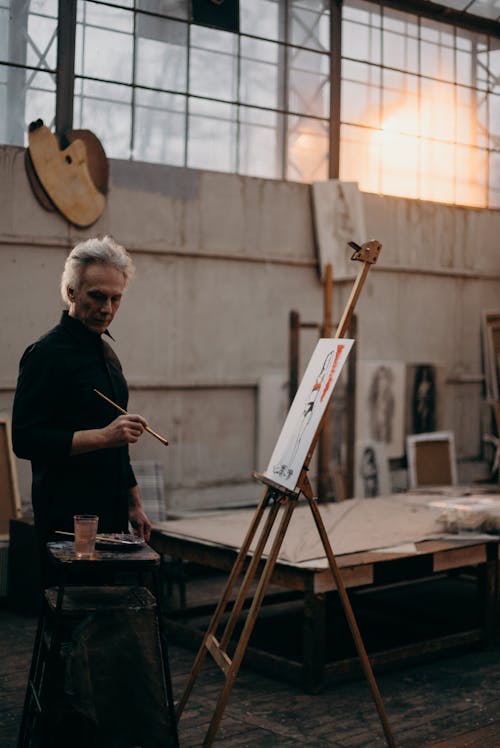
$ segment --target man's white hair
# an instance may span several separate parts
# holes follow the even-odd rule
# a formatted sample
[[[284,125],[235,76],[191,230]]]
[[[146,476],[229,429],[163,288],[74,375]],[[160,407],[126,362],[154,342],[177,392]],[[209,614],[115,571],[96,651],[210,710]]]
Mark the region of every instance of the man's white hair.
[[[81,285],[82,274],[86,266],[95,263],[112,266],[122,272],[127,283],[133,275],[134,271],[133,261],[125,249],[108,236],[101,238],[91,238],[76,245],[70,253],[66,260],[64,269],[61,279],[61,293],[64,303],[69,305],[68,288],[78,290]]]

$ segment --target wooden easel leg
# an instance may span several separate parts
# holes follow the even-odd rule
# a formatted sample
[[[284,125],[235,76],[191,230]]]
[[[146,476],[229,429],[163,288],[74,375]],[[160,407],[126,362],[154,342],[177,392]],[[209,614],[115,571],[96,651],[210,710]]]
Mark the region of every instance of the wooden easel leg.
[[[364,645],[344,583],[341,575],[316,501],[313,497],[305,494],[313,515],[329,564],[345,614],[347,621],[351,631],[363,671],[368,682],[386,738],[387,744],[390,748],[396,748],[396,744],[393,736],[378,687]]]
[[[225,587],[198,652],[189,677],[187,684],[177,707],[177,720],[181,716],[207,653],[207,643],[215,633],[229,601],[233,589],[240,575],[248,552],[270,497],[270,493],[267,488],[262,495],[249,528],[227,581]]]
[[[194,662],[187,684],[177,707],[177,720],[181,716],[200,671],[207,652],[211,649],[215,634],[229,602],[233,590],[242,572],[251,544],[263,517],[264,512],[269,502],[276,493],[267,487],[262,496],[223,591],[222,595],[215,610]],[[230,619],[226,627],[227,634],[223,640],[229,639],[236,622],[235,610],[241,612],[245,599],[242,593],[246,595],[250,586],[279,508],[278,501],[272,508],[243,582],[242,587],[236,599]]]
[[[220,646],[224,651],[228,647],[235,627],[239,618],[245,602],[249,593],[250,587],[254,579],[266,545],[272,529],[274,525],[280,505],[277,500],[271,507],[263,530],[253,554],[252,558],[239,590],[221,640]]]
[[[225,674],[225,683],[221,692],[208,730],[203,744],[204,748],[209,748],[213,741],[221,720],[237,675],[246,651],[248,643],[260,610],[266,592],[292,515],[297,502],[291,499],[286,505],[270,552],[253,598],[251,606],[246,619],[244,627],[234,653],[230,666]]]

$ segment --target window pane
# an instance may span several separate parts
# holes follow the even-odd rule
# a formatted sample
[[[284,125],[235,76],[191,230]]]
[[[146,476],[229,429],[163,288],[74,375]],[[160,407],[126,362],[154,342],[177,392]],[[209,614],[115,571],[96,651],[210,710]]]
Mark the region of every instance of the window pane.
[[[274,40],[278,40],[281,38],[279,32],[280,22],[283,27],[283,18],[279,16],[282,11],[280,4],[277,0],[240,0],[240,31],[243,33]]]
[[[243,103],[272,108],[278,108],[284,105],[278,101],[279,81],[279,60],[280,48],[276,43],[255,40],[243,37],[241,41],[240,99]]]
[[[84,22],[77,24],[77,51],[75,63],[75,74],[121,82],[132,83],[133,41],[133,16],[131,12],[98,5],[88,2],[84,5],[82,17]]]
[[[77,22],[93,27],[108,30],[132,34],[134,21],[133,13],[128,9],[117,8],[109,7],[109,3],[102,4],[91,0],[78,0],[77,9]],[[127,2],[119,4],[127,7]]]
[[[237,112],[236,107],[229,104],[195,99],[191,99],[189,103],[188,134],[188,167],[224,171],[236,171],[236,153],[237,135],[236,118]]]
[[[84,128],[91,129],[101,141],[108,157],[113,158],[130,158],[131,122],[131,100],[132,90],[124,86],[77,79],[75,87],[74,118],[75,128]]]
[[[0,66],[0,142],[5,144],[27,146],[27,133],[30,122],[41,118],[48,127],[53,129],[55,113],[55,85],[54,74]]]
[[[383,63],[387,66],[410,72],[418,72],[418,23],[416,19],[408,14],[395,11],[385,11],[383,22],[384,27],[383,36]]]
[[[288,116],[288,150],[287,179],[297,181],[310,182],[328,179],[328,154],[329,150],[328,123],[302,117]]]
[[[486,81],[485,71],[480,70],[485,58],[485,47],[484,37],[474,33],[461,30],[457,32],[457,50],[455,55],[456,65],[456,82],[466,85],[478,87],[478,83],[481,81],[480,87],[484,88]],[[482,54],[483,60],[478,64],[478,52]]]
[[[485,92],[478,91],[477,94],[477,101],[476,114],[478,125],[478,145],[485,145],[489,144],[488,121],[488,102],[489,98]]]
[[[253,109],[245,107],[240,107],[240,133],[239,156],[240,163],[239,172],[246,175],[267,178],[280,178],[282,174],[282,161],[279,141],[280,121],[283,116],[276,113]]]
[[[157,13],[163,15],[187,20],[188,16],[188,0],[136,0],[136,6],[137,10],[147,11],[151,13]],[[128,1],[133,5],[133,0]]]
[[[490,65],[491,53],[489,53],[486,41],[482,44],[481,44],[476,47],[476,51],[474,63],[474,68],[476,79],[474,83],[475,87],[481,89],[485,90],[491,86],[495,86],[495,75],[491,76],[490,71]],[[496,55],[493,55],[493,60],[495,60]]]
[[[468,88],[463,88],[457,85],[456,92],[457,131],[456,136],[457,142],[477,146],[485,146],[488,142],[483,128],[479,126],[478,113],[480,105],[480,100],[484,99],[484,94]]]
[[[56,58],[57,3],[52,2],[36,3],[26,1],[22,3],[7,3],[3,2],[0,8],[0,59],[4,61],[38,68],[55,70]]]
[[[415,76],[384,69],[383,74],[383,95],[382,128],[387,131],[410,134],[416,136],[420,133],[419,120],[420,107],[419,102],[419,79]]]
[[[129,8],[133,8],[134,4],[134,0],[92,0],[93,2],[98,3],[104,1],[108,5],[115,5],[124,7]],[[150,2],[150,0],[142,0],[146,2]]]
[[[329,2],[325,0],[289,0],[289,13],[290,43],[296,45],[324,51],[330,51],[330,19]]]
[[[418,196],[422,199],[450,203],[454,202],[455,192],[455,146],[439,141],[421,140],[421,161],[420,192]]]
[[[34,15],[30,14],[28,25],[28,41],[27,48],[26,63],[31,66],[54,70],[56,67],[57,43],[56,35],[57,33],[57,18],[49,18],[39,15]]]
[[[491,94],[488,98],[488,127],[490,135],[490,144],[493,148],[498,149],[500,142],[500,95]]]
[[[420,70],[421,74],[427,76],[444,80],[454,80],[455,76],[454,33],[453,27],[427,20],[421,21]]]
[[[329,114],[329,58],[323,54],[291,49],[289,53],[289,109],[294,112],[326,118]]]
[[[164,163],[181,166],[184,164],[186,118],[185,119],[186,103],[186,98],[182,96],[150,91],[137,90],[135,102],[135,123],[133,159],[151,162]]]
[[[137,58],[136,81],[139,85],[186,92],[187,80],[187,59],[188,29],[187,24],[179,22],[159,19],[139,14],[137,20],[137,43],[136,52]]]
[[[456,114],[455,87],[449,84],[423,80],[421,84],[420,103],[420,132],[422,136],[440,139],[444,141],[454,141],[456,137]]]
[[[379,150],[381,162],[380,189],[384,194],[388,194],[413,197],[418,194],[419,174],[419,143],[418,139],[404,134],[399,131],[393,131],[388,128],[379,133],[374,133],[373,139],[377,144],[377,150]]]
[[[458,204],[481,207],[487,207],[487,178],[488,156],[487,152],[481,149],[468,147],[457,146],[456,151],[456,188],[454,201]]]
[[[488,197],[489,201],[489,206],[492,208],[500,208],[500,152],[493,152],[489,154],[489,193]]]
[[[352,22],[348,21],[344,21],[342,25],[342,56],[352,59],[380,64],[381,58],[381,35],[380,28]]]
[[[237,61],[236,57],[237,43],[237,37],[233,34],[195,26],[191,26],[190,68],[189,89],[192,94],[228,100],[236,99],[237,91]]]
[[[379,193],[379,181],[381,158],[381,143],[375,131],[365,128],[341,125],[341,139],[342,147],[340,155],[340,179],[347,181],[357,181],[361,191]]]
[[[367,126],[380,127],[381,123],[380,110],[381,101],[380,70],[372,66],[344,60],[342,66],[341,110],[342,114],[342,121],[352,123],[361,123]]]
[[[58,13],[58,0],[28,0],[30,7],[30,12],[46,15],[56,18]],[[14,0],[11,0],[11,5]]]
[[[500,49],[497,48],[491,49],[488,55],[488,78],[490,90],[497,94],[500,94]]]

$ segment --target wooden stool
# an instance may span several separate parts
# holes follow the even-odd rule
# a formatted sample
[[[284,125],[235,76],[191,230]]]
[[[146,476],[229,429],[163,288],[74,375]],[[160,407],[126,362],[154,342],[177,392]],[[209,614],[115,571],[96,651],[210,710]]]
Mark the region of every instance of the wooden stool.
[[[123,693],[132,700],[131,708],[151,712],[151,719],[131,719],[127,732],[133,746],[179,748],[167,649],[163,631],[160,598],[158,586],[159,555],[147,546],[135,551],[96,551],[92,559],[76,559],[73,542],[47,543],[48,553],[58,572],[59,584],[44,591],[26,693],[17,748],[27,748],[33,745],[59,745],[56,725],[58,704],[57,693],[63,695],[62,682],[70,683],[65,692],[71,692],[73,712],[60,712],[61,745],[76,744],[63,719],[69,714],[82,719],[83,731],[87,723],[103,740],[103,744],[113,745],[111,730],[118,729],[123,720],[113,716],[115,707],[122,715],[127,705],[119,702]],[[152,591],[139,584],[103,585],[98,578],[108,575],[125,572],[129,583],[132,572],[140,583],[145,573],[151,573]],[[86,572],[95,576],[90,584],[68,585]],[[79,734],[84,744],[97,745],[94,731],[91,743]],[[105,715],[101,722],[98,715]]]

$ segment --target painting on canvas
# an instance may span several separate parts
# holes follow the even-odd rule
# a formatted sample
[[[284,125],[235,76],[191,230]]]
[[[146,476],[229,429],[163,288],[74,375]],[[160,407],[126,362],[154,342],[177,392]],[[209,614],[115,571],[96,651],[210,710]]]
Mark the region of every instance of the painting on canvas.
[[[388,458],[402,457],[405,450],[404,433],[405,411],[405,363],[396,361],[362,361],[358,363],[356,397],[356,440],[367,440],[385,445]]]
[[[309,362],[278,439],[265,474],[270,480],[292,491],[296,488],[300,473],[338,378],[354,341],[350,339],[340,339],[327,338],[319,340]]]
[[[386,496],[391,493],[391,489],[389,465],[386,448],[382,443],[362,440],[356,442],[355,449],[355,461],[354,498],[373,498],[377,496]]]
[[[483,359],[487,399],[494,400],[499,400],[499,376],[500,338],[499,334],[500,330],[500,312],[483,310],[481,320]]]
[[[444,391],[446,375],[446,367],[428,363],[421,363],[417,364],[408,364],[406,371],[406,434],[416,434],[436,431],[440,428],[443,420],[444,398]]]

